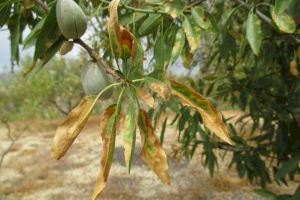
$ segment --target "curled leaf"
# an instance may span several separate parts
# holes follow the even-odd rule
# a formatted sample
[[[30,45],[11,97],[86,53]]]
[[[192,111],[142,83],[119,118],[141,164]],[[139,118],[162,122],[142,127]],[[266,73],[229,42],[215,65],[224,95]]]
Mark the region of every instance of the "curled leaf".
[[[106,185],[113,158],[113,156],[115,145],[116,132],[117,124],[117,116],[116,107],[117,106],[113,105],[107,108],[101,118],[100,123],[101,128],[102,132],[101,135],[103,143],[103,150],[101,160],[101,171],[98,176],[92,198],[94,200],[102,193]]]
[[[144,110],[140,110],[139,127],[142,140],[142,150],[141,155],[143,159],[148,165],[156,174],[161,180],[164,184],[170,184],[170,177],[168,173],[168,168],[167,157],[165,152],[161,146],[159,139],[156,136],[150,120],[147,115],[147,114]]]
[[[52,157],[58,160],[59,159],[64,156],[64,155],[72,144],[83,128],[86,123],[94,105],[94,98],[90,96],[87,96],[80,102],[78,106],[77,106],[69,113],[67,117],[64,121],[58,128],[55,135],[52,146]]]
[[[230,144],[233,144],[232,140],[231,140],[229,135],[228,130],[223,122],[222,117],[219,111],[218,112],[214,105],[209,102],[209,101],[194,90],[184,85],[173,80],[171,82],[172,90],[172,94],[180,99],[183,104],[191,107],[197,110],[201,115],[202,116],[204,125],[210,130],[214,133],[220,138]]]

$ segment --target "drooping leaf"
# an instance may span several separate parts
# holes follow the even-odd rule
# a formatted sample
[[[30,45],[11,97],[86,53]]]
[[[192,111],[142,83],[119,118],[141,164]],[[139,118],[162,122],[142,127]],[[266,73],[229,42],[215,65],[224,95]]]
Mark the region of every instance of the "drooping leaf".
[[[248,15],[247,23],[246,28],[246,36],[251,48],[255,55],[258,55],[259,53],[262,42],[263,37],[262,32],[262,28],[260,19],[259,19],[253,11],[250,11]]]
[[[284,12],[282,13],[278,13],[276,12],[274,7],[271,7],[271,15],[273,20],[280,31],[287,33],[294,33],[296,30],[296,24],[294,20],[291,16]]]
[[[94,200],[102,193],[106,185],[109,173],[113,159],[113,157],[115,146],[117,123],[119,116],[119,115],[116,109],[116,105],[111,105],[106,109],[101,118],[100,123],[102,133],[101,134],[102,139],[103,143],[103,150],[101,158],[101,171],[98,176],[97,179],[95,188],[93,193],[92,198]]]
[[[139,107],[138,102],[134,93],[128,87],[127,92],[127,98],[128,96],[127,103],[127,108],[125,114],[124,126],[123,133],[123,139],[125,152],[125,160],[128,172],[129,174],[130,172],[132,160],[134,154],[136,135],[136,131],[138,120],[139,111]]]
[[[170,97],[171,93],[171,89],[168,83],[165,82],[151,77],[145,77],[145,81],[148,83],[150,90],[156,93],[161,97],[166,100]]]
[[[26,49],[32,46],[33,45],[35,45],[35,43],[40,32],[42,28],[46,18],[44,18],[38,22],[31,31],[25,39],[24,38],[23,44],[23,48]]]
[[[280,14],[284,12],[291,4],[294,0],[276,0],[275,3],[275,4],[274,8],[276,13]]]
[[[278,179],[278,180],[283,178],[291,172],[297,169],[298,167],[299,169],[300,160],[300,156],[296,156],[285,162],[284,161],[282,165],[275,175],[275,178]]]
[[[176,34],[175,40],[171,55],[170,62],[171,63],[173,64],[178,58],[185,44],[185,37],[184,33],[182,29],[179,29]]]
[[[156,39],[156,41],[154,47],[154,53],[155,65],[155,69],[157,72],[158,73],[162,75],[164,71],[165,67],[165,41],[164,36],[163,34],[159,34]]]
[[[195,26],[195,22],[190,18],[191,17],[185,16],[185,18],[183,22],[182,27],[186,35],[186,37],[189,43],[191,53],[193,53],[200,45],[200,28],[197,26]]]
[[[144,101],[150,108],[153,108],[154,106],[154,99],[152,95],[148,92],[147,93],[144,89],[140,88],[137,92],[137,94],[140,100]]]
[[[21,37],[21,26],[20,22],[21,18],[22,15],[19,13],[15,14],[9,19],[8,27],[10,32],[11,38],[11,46],[10,44],[11,50],[11,55],[12,59],[18,63],[19,61],[19,45]],[[19,6],[16,8],[19,9]],[[18,10],[17,12],[19,12]]]
[[[87,96],[70,112],[64,121],[58,128],[55,135],[52,146],[52,157],[58,160],[59,159],[64,156],[67,151],[79,134],[84,127],[94,106],[94,98],[90,96]]]
[[[180,0],[168,0],[164,3],[163,7],[165,12],[169,14],[172,18],[176,18],[180,16],[182,14],[183,14],[184,7],[185,5],[184,1]]]
[[[151,120],[148,117],[146,111],[140,109],[139,127],[141,135],[142,141],[142,154],[141,152],[142,157],[148,165],[156,174],[161,180],[164,184],[170,184],[170,177],[168,173],[168,168],[167,157],[165,152],[161,146],[159,139],[156,136],[154,132],[153,128],[151,124]]]
[[[232,140],[231,140],[227,129],[222,119],[222,117],[220,113],[215,107],[215,106],[202,96],[194,90],[184,85],[173,80],[171,80],[172,91],[172,95],[176,96],[181,100],[182,104],[189,106],[197,110],[201,115],[203,120],[203,124],[211,131],[217,135],[220,138],[230,144],[233,144]]]

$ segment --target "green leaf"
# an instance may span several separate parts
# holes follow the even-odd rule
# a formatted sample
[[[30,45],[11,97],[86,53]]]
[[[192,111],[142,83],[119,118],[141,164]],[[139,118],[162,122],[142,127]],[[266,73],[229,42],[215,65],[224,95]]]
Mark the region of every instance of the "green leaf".
[[[191,13],[194,19],[197,24],[198,25],[202,28],[206,30],[210,28],[211,27],[211,23],[209,18],[206,14],[204,9],[202,7],[198,6],[197,7],[193,7],[191,11]]]
[[[163,145],[164,139],[166,128],[167,123],[168,119],[168,117],[166,117],[164,121],[161,129],[160,140],[161,145]]]
[[[180,100],[183,105],[192,107],[193,108],[197,110],[201,115],[203,120],[203,124],[211,131],[214,133],[220,138],[230,144],[234,144],[233,143],[229,135],[229,134],[228,130],[223,121],[220,113],[210,101],[209,101],[194,90],[184,85],[173,80],[171,80],[172,91],[172,95],[177,96]]]
[[[33,45],[35,45],[37,38],[42,28],[46,18],[44,18],[38,22],[31,31],[25,39],[24,38],[23,45],[23,49],[26,49],[32,46]]]
[[[161,14],[149,14],[149,16],[145,19],[141,25],[138,30],[139,35],[142,36],[147,34],[151,32],[153,32],[153,31],[160,22]]]
[[[176,18],[180,16],[182,14],[183,14],[184,7],[185,5],[184,1],[180,0],[171,0],[173,1],[168,1],[163,5],[164,11],[168,13],[172,18]]]
[[[287,33],[294,33],[296,30],[296,24],[294,20],[291,16],[286,13],[278,13],[276,12],[274,7],[271,7],[271,15],[273,20],[280,31]]]
[[[287,161],[283,163],[280,169],[279,169],[275,175],[276,180],[277,179],[281,179],[283,178],[291,172],[297,169],[298,167],[299,169],[300,160],[300,156],[296,156],[298,157],[294,157]]]
[[[7,1],[8,0],[0,0],[0,4],[1,6],[0,7],[0,28],[5,25],[8,20],[10,15],[11,5],[10,3],[4,6],[2,6],[1,4]]]
[[[126,90],[127,98],[127,107],[125,115],[124,128],[123,137],[124,145],[125,153],[124,151],[125,156],[125,160],[128,172],[129,174],[130,172],[132,160],[134,154],[136,135],[136,131],[138,120],[139,111],[139,107],[137,99],[135,94],[129,88]]]
[[[40,58],[43,58],[48,49],[52,47],[52,46],[59,38],[61,36],[56,19],[56,6],[53,6],[50,11],[46,18],[44,23],[40,31],[38,38],[36,42],[34,57],[34,60],[36,60]]]
[[[277,200],[277,198],[276,194],[275,194],[268,190],[264,189],[258,189],[254,190],[255,193],[270,200]]]
[[[165,43],[164,36],[163,34],[159,34],[156,39],[156,41],[154,47],[154,58],[156,62],[155,65],[156,65],[155,70],[158,71],[159,74],[163,74],[165,67]]]
[[[185,38],[184,31],[181,29],[179,29],[176,34],[175,40],[171,55],[170,62],[171,63],[173,64],[178,58],[181,53],[183,48],[185,44]]]
[[[9,20],[9,22],[8,27],[10,32],[11,38],[11,55],[12,59],[16,61],[18,64],[19,60],[19,45],[21,37],[21,26],[20,22],[22,14],[14,14]]]
[[[191,53],[192,53],[199,47],[200,43],[200,30],[188,16],[185,16],[185,18],[183,22],[182,27],[186,35],[186,37],[189,43]]]
[[[294,0],[276,0],[275,3],[274,9],[276,13],[280,14],[284,12],[291,4]]]
[[[262,30],[261,22],[260,20],[253,11],[250,11],[248,15],[246,30],[246,36],[251,48],[255,55],[258,55],[259,53],[262,42],[263,37]]]

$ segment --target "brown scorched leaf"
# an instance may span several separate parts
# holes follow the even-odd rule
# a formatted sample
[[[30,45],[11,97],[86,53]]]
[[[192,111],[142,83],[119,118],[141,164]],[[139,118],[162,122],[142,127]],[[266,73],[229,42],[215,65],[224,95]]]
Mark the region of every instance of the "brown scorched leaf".
[[[139,98],[140,99],[146,103],[149,107],[153,108],[154,106],[155,101],[154,100],[153,96],[148,92],[141,88],[137,91],[137,94]]]
[[[145,77],[145,81],[148,83],[149,87],[150,90],[156,93],[165,100],[169,99],[169,98],[171,95],[171,89],[170,85],[164,82],[154,78],[150,77]]]
[[[52,157],[58,160],[59,159],[64,156],[67,151],[81,131],[86,123],[94,105],[94,97],[88,96],[87,96],[69,113],[65,120],[58,128],[55,135],[52,146]]]
[[[102,131],[101,135],[103,143],[103,150],[101,160],[101,171],[98,176],[92,198],[94,200],[102,193],[106,185],[113,158],[113,154],[114,152],[116,135],[117,123],[118,115],[116,111],[116,107],[117,106],[113,105],[107,108],[101,117],[100,124],[101,129]]]
[[[215,107],[215,106],[202,96],[194,90],[193,89],[186,86],[173,80],[171,80],[172,92],[173,95],[178,97],[184,105],[190,106],[191,107],[197,110],[201,115],[202,116],[204,125],[211,131],[217,135],[220,138],[230,144],[234,144],[233,143],[229,135],[228,130],[225,125],[222,119],[222,117],[220,113]]]
[[[141,155],[143,159],[148,165],[156,174],[161,180],[164,184],[170,184],[170,177],[168,173],[168,168],[167,157],[165,152],[161,146],[159,139],[155,136],[154,130],[151,124],[151,120],[148,118],[147,114],[144,110],[140,110],[139,127],[142,140],[142,150]]]

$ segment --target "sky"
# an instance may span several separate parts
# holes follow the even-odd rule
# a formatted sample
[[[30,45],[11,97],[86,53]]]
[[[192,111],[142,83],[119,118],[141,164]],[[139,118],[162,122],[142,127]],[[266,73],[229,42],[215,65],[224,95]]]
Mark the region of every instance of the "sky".
[[[6,67],[10,66],[10,47],[9,36],[9,32],[5,30],[6,31],[0,30],[0,70],[2,71],[5,65]]]

